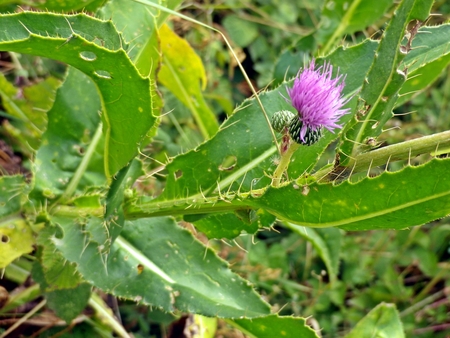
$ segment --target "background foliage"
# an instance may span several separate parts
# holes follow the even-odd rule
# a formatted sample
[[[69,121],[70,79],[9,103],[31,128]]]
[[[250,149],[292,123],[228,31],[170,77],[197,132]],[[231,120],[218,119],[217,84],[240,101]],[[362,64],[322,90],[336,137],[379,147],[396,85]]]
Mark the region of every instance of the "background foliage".
[[[0,266],[3,270],[0,291],[1,335],[15,336],[183,337],[208,337],[375,337],[447,337],[449,332],[450,228],[446,215],[450,214],[449,139],[449,5],[444,1],[308,1],[269,0],[186,3],[175,0],[161,2],[116,0],[72,1],[0,1],[0,47],[1,53],[0,202]],[[271,177],[279,157],[261,108],[219,31],[223,32],[251,80],[268,115],[290,107],[283,96],[299,69],[314,56],[321,65],[326,59],[346,75],[345,93],[353,113],[340,120],[345,126],[341,135],[328,133],[314,146],[301,148],[292,158],[287,181],[279,188],[271,187]]]

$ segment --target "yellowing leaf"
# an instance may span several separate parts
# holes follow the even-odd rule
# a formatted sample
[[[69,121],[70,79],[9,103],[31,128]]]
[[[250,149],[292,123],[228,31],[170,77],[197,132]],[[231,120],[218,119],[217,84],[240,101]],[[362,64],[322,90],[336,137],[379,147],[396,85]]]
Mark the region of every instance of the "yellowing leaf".
[[[3,268],[10,264],[12,261],[26,253],[32,252],[33,248],[34,240],[31,229],[26,222],[22,219],[17,218],[17,219],[0,224],[0,268]]]
[[[218,124],[214,115],[206,103],[203,97],[202,92],[206,85],[206,77],[204,68],[200,58],[186,41],[175,34],[167,25],[163,25],[159,31],[161,43],[161,50],[163,55],[163,59],[159,76],[159,82],[169,89],[181,102],[189,108],[202,134],[205,138],[209,138],[217,132],[218,128]]]

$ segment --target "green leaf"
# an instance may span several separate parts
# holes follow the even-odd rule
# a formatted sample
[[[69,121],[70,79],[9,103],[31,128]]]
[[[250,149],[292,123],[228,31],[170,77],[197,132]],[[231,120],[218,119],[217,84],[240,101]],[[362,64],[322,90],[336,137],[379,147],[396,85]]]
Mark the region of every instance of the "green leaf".
[[[46,226],[45,228],[41,229],[38,236],[37,243],[40,247],[40,259],[42,272],[44,279],[39,281],[42,291],[50,291],[58,289],[68,289],[77,287],[83,280],[77,270],[76,265],[67,261],[62,254],[58,252],[52,240],[55,236],[59,235],[57,226]]]
[[[102,117],[105,140],[105,172],[108,179],[137,155],[140,142],[145,139],[147,133],[155,123],[156,119],[152,114],[152,102],[150,92],[150,79],[141,77],[139,73],[128,57],[124,49],[126,45],[121,36],[115,29],[111,22],[104,22],[84,14],[70,15],[59,15],[47,13],[24,12],[17,14],[0,15],[0,49],[5,50],[32,54],[52,58],[69,64],[82,71],[93,80],[100,94],[102,105]]]
[[[399,98],[395,106],[399,106],[409,100],[413,96],[436,80],[437,78],[448,65],[450,62],[450,51],[448,47],[448,37],[450,33],[450,24],[445,24],[440,26],[428,27],[421,27],[412,39],[411,48],[404,60],[408,71],[408,79],[401,89]]]
[[[127,41],[131,41],[133,46],[127,54],[136,66],[142,76],[147,76],[151,74],[150,78],[155,78],[160,60],[160,52],[158,34],[156,19],[160,14],[150,8],[139,3],[132,1],[127,2],[126,9],[122,0],[111,0],[103,7],[97,13],[103,20],[112,20],[117,28]]]
[[[411,48],[404,60],[409,72],[413,72],[430,63],[446,55],[450,54],[450,50],[448,48],[448,36],[450,33],[450,24],[447,23],[442,25],[430,27],[421,27],[418,31],[412,38]]]
[[[320,26],[317,32],[317,40],[324,45],[321,49],[321,54],[328,54],[332,49],[342,38],[346,34],[352,34],[358,31],[364,30],[379,20],[392,5],[392,0],[379,0],[374,3],[374,1],[362,0],[328,0],[325,4],[322,11]]]
[[[195,222],[194,223],[197,229],[205,234],[209,239],[213,238],[222,239],[220,238],[232,239],[240,235],[242,231],[246,231],[247,233],[251,234],[255,233],[258,229],[258,222],[256,221],[248,223],[239,218],[236,214],[230,213],[224,214],[214,214]],[[248,212],[256,212],[253,210],[249,209]]]
[[[57,290],[45,293],[45,297],[47,301],[48,307],[54,311],[58,317],[69,323],[79,315],[83,310],[86,306],[90,297],[91,291],[91,285],[85,283],[80,285],[73,289],[67,289]]]
[[[108,255],[102,255],[97,243],[89,241],[80,226],[74,219],[59,217],[54,219],[63,227],[64,235],[61,239],[55,238],[53,240],[57,247],[68,260],[77,263],[78,269],[89,283],[122,298],[130,299],[161,308],[166,311],[178,310],[212,316],[235,318],[241,316],[251,318],[269,314],[269,308],[243,279],[230,271],[225,262],[219,259],[212,251],[196,241],[188,231],[178,227],[171,218],[142,219],[132,222],[127,222],[121,234],[114,243]]]
[[[93,186],[100,186],[106,183],[103,167],[103,145],[101,141],[100,117],[97,112],[101,109],[101,103],[94,84],[85,74],[71,67],[62,86],[58,89],[54,104],[48,114],[48,127],[42,138],[42,145],[37,151],[35,163],[35,185],[34,190],[31,194],[31,198],[44,199],[54,199],[63,195],[68,199],[74,194],[82,194],[87,189]]]
[[[419,94],[423,90],[437,80],[442,71],[446,69],[450,63],[450,54],[448,54],[432,62],[428,63],[422,67],[414,71],[409,73],[409,78],[406,82],[402,87],[399,94],[399,98],[396,103],[396,106],[400,106],[408,101],[413,97]]]
[[[429,16],[434,2],[434,0],[419,0],[421,1],[416,1],[410,15],[409,19],[411,20],[416,19],[421,21],[425,21]]]
[[[404,338],[405,336],[398,312],[394,304],[381,303],[373,309],[365,316],[345,338],[371,338],[375,337],[396,338]]]
[[[183,104],[189,108],[204,138],[208,139],[216,133],[218,129],[218,125],[215,116],[208,106],[201,91],[206,85],[206,76],[202,61],[190,46],[187,41],[176,35],[167,25],[163,25],[159,31],[161,41],[162,63],[158,78],[159,82],[171,91]]]
[[[0,217],[4,217],[15,214],[18,214],[21,209],[21,197],[26,187],[24,177],[20,175],[16,175],[14,176],[0,176]]]
[[[32,270],[32,277],[35,282],[38,283],[47,301],[47,304],[57,315],[68,323],[70,323],[86,306],[90,296],[92,287],[88,284],[84,283],[75,283],[71,286],[57,289],[48,284],[48,279],[43,267],[42,267],[37,260],[33,265]],[[53,245],[53,250],[55,254],[55,249]],[[56,252],[57,256],[61,254]]]
[[[313,338],[317,338],[319,337],[312,328],[307,325],[305,318],[287,317],[281,317],[277,315],[270,315],[264,317],[252,319],[237,319],[226,321],[231,325],[236,327],[248,336],[257,338],[268,337],[290,337]]]
[[[337,275],[339,271],[339,257],[341,246],[341,239],[342,235],[340,230],[336,228],[320,229],[315,229],[304,227],[289,223],[285,225],[291,229],[299,235],[311,242],[327,268],[331,283],[335,283],[337,280]]]
[[[10,119],[11,128],[17,129],[16,133],[20,135],[20,146],[22,151],[26,154],[38,147],[41,141],[41,136],[47,125],[47,120],[45,112],[50,109],[54,99],[54,92],[60,81],[53,77],[49,77],[43,81],[20,89],[16,88],[7,80],[3,74],[0,74],[0,96],[2,100],[2,104]],[[28,142],[28,148],[24,147]]]
[[[236,43],[236,45],[242,48],[246,47],[257,38],[259,34],[258,30],[258,26],[254,23],[238,17],[237,15],[230,14],[226,15],[222,22],[224,27],[232,41]]]
[[[355,120],[350,124],[346,126],[344,141],[340,148],[341,162],[347,165],[350,159],[363,150],[370,148],[364,145],[369,137],[377,137],[382,131],[384,125],[392,116],[392,110],[398,97],[399,91],[406,79],[405,73],[398,69],[406,54],[402,53],[403,48],[401,45],[411,12],[415,4],[415,0],[403,0],[396,11],[389,24],[378,47],[373,63],[366,77],[361,93],[361,106]]]
[[[366,178],[357,183],[351,183],[347,181],[339,185],[313,183],[304,190],[293,184],[278,188],[270,188],[260,197],[248,197],[245,201],[248,205],[265,209],[279,218],[297,224],[308,227],[330,227],[337,226],[347,230],[400,229],[423,224],[448,215],[450,211],[450,178],[448,174],[450,167],[450,160],[442,160],[436,159],[423,165],[415,167],[409,166],[400,171],[392,173],[386,172],[375,178]]]
[[[44,10],[58,12],[66,11],[67,12],[72,12],[86,9],[86,7],[91,6],[89,10],[92,11],[92,6],[98,7],[107,0],[85,0],[81,1],[77,0],[43,0],[45,1],[39,0],[41,1],[34,1],[33,7],[35,7]]]

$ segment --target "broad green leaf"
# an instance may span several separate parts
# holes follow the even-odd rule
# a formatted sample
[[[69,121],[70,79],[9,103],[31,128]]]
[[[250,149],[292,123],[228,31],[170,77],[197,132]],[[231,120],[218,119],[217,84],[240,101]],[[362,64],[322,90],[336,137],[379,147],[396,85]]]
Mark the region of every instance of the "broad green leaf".
[[[121,36],[115,29],[111,22],[102,21],[83,14],[73,15],[59,15],[47,13],[24,12],[17,14],[8,14],[0,15],[0,49],[31,54],[52,58],[69,64],[82,71],[93,80],[100,94],[102,109],[103,130],[105,137],[105,172],[108,179],[137,155],[140,142],[145,138],[147,133],[155,123],[156,119],[152,114],[152,101],[150,93],[150,78],[142,78],[123,48],[127,47]]]
[[[204,99],[202,92],[206,85],[206,76],[202,61],[190,46],[187,41],[178,36],[166,25],[162,25],[159,32],[161,42],[162,62],[158,77],[159,82],[171,91],[183,104],[189,108],[204,138],[208,139],[216,133],[218,129],[218,125],[215,117]]]
[[[11,128],[14,128],[19,136],[20,143],[20,147],[23,148],[28,144],[28,149],[20,149],[26,154],[39,146],[42,134],[47,126],[47,120],[45,112],[50,109],[54,99],[54,93],[60,81],[53,77],[49,77],[43,81],[20,89],[16,88],[7,80],[3,74],[0,74],[0,96],[2,100],[2,104],[10,119]]]
[[[158,35],[157,22],[161,13],[148,7],[134,1],[126,0],[114,0],[106,2],[108,3],[98,11],[96,15],[105,20],[112,20],[114,24],[124,37],[126,41],[130,42],[131,46],[128,51],[128,55],[142,76],[152,79],[156,79],[161,61],[161,54]],[[158,115],[163,105],[160,95],[154,86],[151,86],[152,110],[155,116]],[[141,150],[147,144],[156,133],[158,128],[158,121],[156,121],[151,130],[147,132],[146,139],[142,141]]]
[[[307,227],[330,227],[337,226],[347,230],[400,229],[423,224],[448,215],[450,211],[450,178],[448,174],[450,167],[450,160],[442,160],[437,159],[416,167],[409,166],[398,172],[386,172],[374,178],[366,178],[357,183],[351,183],[347,181],[339,185],[313,183],[306,188],[300,189],[294,184],[288,185],[281,188],[270,188],[260,197],[251,196],[242,201],[251,206],[263,208],[281,219]]]
[[[0,221],[0,268],[4,268],[14,260],[22,255],[33,251],[34,239],[32,231],[27,222],[18,216],[13,218],[9,218],[6,220]]]
[[[88,5],[91,12],[93,8],[100,7],[102,3],[106,2],[106,0],[81,0],[83,1],[75,0],[41,0],[37,1],[34,1],[34,7],[44,10],[58,12],[66,11],[67,12],[72,12],[81,10],[85,10]]]
[[[403,71],[399,69],[401,63],[405,56],[401,43],[404,37],[404,33],[410,19],[412,19],[411,14],[416,3],[414,0],[403,0],[400,4],[390,22],[384,33],[376,53],[373,63],[366,77],[361,93],[361,98],[359,111],[355,116],[353,123],[347,125],[344,140],[340,147],[341,160],[345,166],[350,160],[350,158],[365,149],[369,149],[369,147],[364,145],[369,137],[377,137],[382,131],[384,125],[392,116],[392,110],[398,97],[399,91],[406,79],[406,75]]]
[[[79,315],[83,310],[86,306],[90,297],[91,293],[91,285],[84,283],[72,289],[67,289],[57,290],[45,293],[45,298],[46,298],[48,307],[54,311],[58,317],[69,323]]]
[[[106,179],[104,175],[100,118],[98,112],[101,108],[101,103],[94,84],[89,77],[76,69],[70,68],[62,86],[58,89],[54,104],[48,113],[48,128],[42,136],[42,143],[36,154],[35,165],[35,188],[30,196],[40,199],[55,199],[63,195],[66,199],[83,193],[92,186],[100,186],[106,184]]]
[[[316,35],[319,42],[323,44],[320,50],[322,54],[328,54],[336,44],[338,44],[345,34],[352,34],[358,31],[362,31],[373,24],[382,17],[385,13],[392,5],[392,0],[328,0],[325,4],[322,11],[320,25]]]
[[[142,219],[126,223],[120,237],[116,239],[108,255],[102,255],[98,243],[90,241],[78,223],[71,218],[55,217],[54,221],[61,225],[65,236],[52,239],[57,247],[69,261],[76,262],[78,269],[86,280],[96,287],[120,297],[159,307],[166,311],[180,310],[209,316],[228,317],[233,318],[243,316],[250,318],[269,314],[269,307],[253,290],[246,281],[230,271],[225,262],[219,259],[212,250],[203,246],[187,231],[178,227],[171,218]]]
[[[160,52],[157,26],[156,21],[157,13],[150,8],[134,1],[112,0],[107,3],[97,14],[103,19],[111,19],[124,38],[133,45],[128,54],[130,58],[136,66],[142,76],[147,76],[152,73],[151,78],[155,78],[160,62]]]
[[[408,72],[413,72],[430,63],[446,55],[450,54],[448,37],[450,33],[450,24],[448,23],[443,25],[428,27],[421,27],[415,35],[410,38],[412,38],[411,49],[405,57],[404,61],[407,66]]]
[[[405,336],[398,312],[394,304],[381,303],[367,314],[355,327],[345,338],[371,338],[375,337],[380,338],[404,338]]]
[[[37,243],[40,247],[39,256],[41,265],[40,268],[43,278],[39,282],[43,291],[51,291],[61,289],[69,289],[77,287],[82,281],[81,275],[77,272],[75,264],[68,262],[62,254],[57,251],[52,239],[56,236],[60,236],[60,230],[55,226],[47,226],[40,230],[37,240]]]
[[[426,88],[434,82],[438,78],[442,71],[446,69],[450,63],[450,53],[436,60],[427,64],[420,68],[415,71],[409,73],[409,78],[406,82],[402,87],[399,94],[400,96],[396,103],[396,106],[400,106],[406,102]]]
[[[89,284],[83,283],[76,277],[74,278],[78,281],[69,287],[55,289],[52,285],[48,284],[48,280],[43,267],[42,267],[37,260],[32,267],[32,277],[35,282],[39,284],[40,288],[44,295],[47,301],[47,305],[61,318],[70,323],[86,306],[89,299],[92,287]],[[57,255],[61,254],[56,252],[53,245],[52,251]],[[71,277],[69,275],[65,277]]]
[[[268,315],[270,316],[252,319],[238,319],[226,321],[231,325],[236,327],[248,336],[256,338],[271,337],[290,337],[313,338],[317,338],[319,337],[313,329],[306,324],[305,318],[287,317],[285,316],[281,317],[277,315]]]
[[[404,59],[408,72],[408,79],[400,91],[400,96],[396,104],[398,106],[406,102],[414,95],[425,88],[437,79],[437,78],[450,62],[450,51],[448,39],[450,32],[450,24],[439,25],[441,26],[427,27],[423,27],[419,29],[416,35],[412,37],[411,50]]]
[[[330,282],[333,283],[337,281],[337,275],[339,271],[339,257],[341,246],[341,239],[342,235],[340,230],[336,228],[320,229],[315,229],[304,227],[289,223],[284,224],[296,233],[312,243],[317,252],[325,264],[330,278]]]

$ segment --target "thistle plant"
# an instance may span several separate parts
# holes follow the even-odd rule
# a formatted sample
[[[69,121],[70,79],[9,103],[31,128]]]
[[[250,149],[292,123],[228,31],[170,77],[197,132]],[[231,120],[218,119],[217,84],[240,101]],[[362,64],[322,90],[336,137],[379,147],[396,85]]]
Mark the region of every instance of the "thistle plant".
[[[342,109],[349,99],[344,99],[342,92],[345,85],[345,76],[341,75],[332,78],[333,66],[328,62],[316,69],[314,58],[305,69],[299,71],[292,88],[287,88],[287,92],[289,96],[288,102],[296,109],[298,115],[289,122],[289,133],[295,142],[306,145],[311,145],[318,141],[323,127],[332,132],[337,128],[343,128],[338,123],[340,117],[350,112],[350,108]]]
[[[342,129],[341,125],[337,124],[340,118],[344,115],[350,112],[349,108],[342,109],[351,98],[344,99],[342,92],[345,85],[345,76],[337,75],[334,79],[332,76],[333,68],[330,63],[325,62],[323,66],[316,68],[315,61],[313,58],[308,67],[300,70],[294,80],[292,88],[286,88],[289,97],[284,99],[297,111],[297,116],[288,111],[284,111],[276,112],[272,118],[272,127],[276,130],[284,133],[281,149],[281,159],[278,166],[273,175],[273,185],[278,186],[281,181],[281,176],[288,166],[292,155],[298,149],[298,145],[292,145],[289,152],[289,139],[286,134],[289,134],[290,138],[298,144],[303,145],[310,146],[316,143],[323,136],[323,127],[333,133],[335,129]]]

